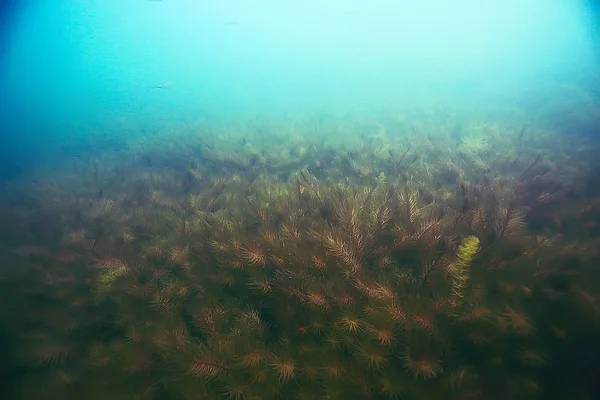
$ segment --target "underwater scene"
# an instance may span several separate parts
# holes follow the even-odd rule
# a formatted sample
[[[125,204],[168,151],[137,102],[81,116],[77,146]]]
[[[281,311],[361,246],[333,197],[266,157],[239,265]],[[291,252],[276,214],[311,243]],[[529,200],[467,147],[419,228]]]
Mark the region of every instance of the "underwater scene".
[[[115,0],[0,1],[0,398],[12,400],[216,400],[363,399],[451,400],[600,399],[600,9],[592,1],[490,0],[269,1]]]

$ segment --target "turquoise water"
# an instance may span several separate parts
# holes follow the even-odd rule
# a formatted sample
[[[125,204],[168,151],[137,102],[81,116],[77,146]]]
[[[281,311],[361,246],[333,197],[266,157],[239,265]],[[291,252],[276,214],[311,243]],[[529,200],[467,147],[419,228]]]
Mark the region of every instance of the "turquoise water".
[[[163,0],[130,2],[26,1],[7,17],[10,27],[5,29],[1,81],[8,113],[3,113],[3,123],[11,127],[11,137],[27,157],[27,145],[58,144],[87,138],[81,131],[92,126],[117,139],[137,134],[127,124],[139,129],[159,129],[175,121],[179,123],[211,118],[299,113],[351,113],[357,110],[383,110],[413,106],[425,108],[445,107],[487,114],[509,103],[527,109],[565,95],[554,90],[563,83],[586,87],[596,80],[598,55],[593,36],[593,10],[584,2],[505,1],[502,5],[476,1],[461,1],[454,5],[433,1],[379,2],[370,6],[357,2],[203,2]],[[163,82],[173,83],[165,90],[152,90]]]

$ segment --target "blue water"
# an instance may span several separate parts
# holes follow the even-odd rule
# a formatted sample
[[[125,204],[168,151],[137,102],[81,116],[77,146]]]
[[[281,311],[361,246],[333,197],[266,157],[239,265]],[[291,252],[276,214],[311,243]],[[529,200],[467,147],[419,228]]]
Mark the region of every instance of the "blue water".
[[[3,137],[3,166],[18,165],[21,170],[51,155],[47,146],[84,139],[90,126],[116,138],[137,134],[135,129],[158,129],[169,124],[216,118],[238,118],[250,115],[273,115],[285,113],[351,113],[357,110],[446,107],[455,110],[489,114],[511,102],[525,109],[554,100],[563,84],[587,88],[598,82],[598,48],[594,41],[594,14],[589,2],[579,1],[438,1],[381,1],[371,4],[354,1],[250,1],[95,1],[54,1],[3,2],[0,75]],[[171,82],[167,89],[152,89],[163,82]]]

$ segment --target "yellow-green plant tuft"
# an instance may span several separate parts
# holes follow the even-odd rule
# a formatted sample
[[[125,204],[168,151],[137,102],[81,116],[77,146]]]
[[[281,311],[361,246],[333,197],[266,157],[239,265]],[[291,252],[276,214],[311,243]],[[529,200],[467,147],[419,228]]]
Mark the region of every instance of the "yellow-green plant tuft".
[[[464,296],[464,291],[470,275],[469,269],[479,249],[480,242],[478,238],[474,236],[467,236],[458,248],[457,256],[457,260],[449,266],[449,273],[452,279],[452,296],[451,303],[453,308],[457,307]]]
[[[103,294],[110,290],[113,285],[115,280],[119,277],[123,275],[127,272],[127,268],[124,264],[113,269],[107,270],[109,271],[104,272],[98,276],[97,285],[97,289],[99,294]]]

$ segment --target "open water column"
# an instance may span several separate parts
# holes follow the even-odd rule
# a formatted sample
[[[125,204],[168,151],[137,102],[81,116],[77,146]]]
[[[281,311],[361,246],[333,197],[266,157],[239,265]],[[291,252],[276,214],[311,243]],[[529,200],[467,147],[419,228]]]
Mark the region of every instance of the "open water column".
[[[4,399],[151,399],[355,399],[590,400],[600,398],[600,217],[599,162],[600,93],[599,10],[592,1],[526,0],[241,1],[143,0],[5,0],[0,2],[0,397]]]

